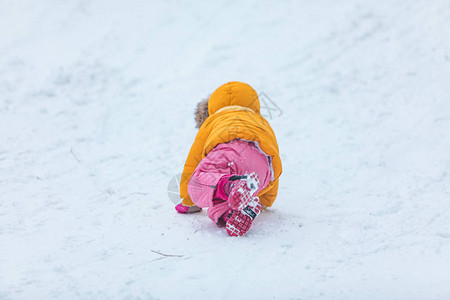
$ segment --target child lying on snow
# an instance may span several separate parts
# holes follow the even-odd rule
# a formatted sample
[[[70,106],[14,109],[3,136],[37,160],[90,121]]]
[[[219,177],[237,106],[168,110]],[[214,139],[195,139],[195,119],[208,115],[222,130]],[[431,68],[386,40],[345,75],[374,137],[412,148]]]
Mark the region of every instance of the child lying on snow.
[[[180,186],[180,195],[182,202],[176,206],[177,213],[192,213],[201,211],[201,208],[208,208],[208,215],[211,220],[221,227],[226,227],[227,233],[231,236],[241,236],[248,231],[255,217],[259,215],[262,206],[271,206],[276,198],[278,187],[278,179],[282,170],[278,147],[275,135],[268,122],[260,114],[260,104],[257,94],[254,89],[247,84],[239,82],[230,82],[220,87],[206,100],[198,104],[196,115],[196,120],[199,131],[191,148],[185,164]]]

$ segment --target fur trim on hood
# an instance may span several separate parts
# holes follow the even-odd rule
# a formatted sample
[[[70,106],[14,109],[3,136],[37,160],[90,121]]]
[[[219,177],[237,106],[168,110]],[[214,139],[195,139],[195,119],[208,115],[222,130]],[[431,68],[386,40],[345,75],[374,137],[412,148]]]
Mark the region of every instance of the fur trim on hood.
[[[208,117],[209,116],[208,109],[208,103],[209,99],[205,99],[199,103],[198,104],[195,113],[196,128],[200,128],[203,123]]]

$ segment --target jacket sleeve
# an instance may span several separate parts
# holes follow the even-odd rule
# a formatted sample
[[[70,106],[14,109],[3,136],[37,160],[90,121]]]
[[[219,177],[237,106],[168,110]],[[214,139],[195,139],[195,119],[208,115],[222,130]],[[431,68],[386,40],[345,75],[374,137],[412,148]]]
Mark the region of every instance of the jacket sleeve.
[[[182,204],[186,206],[191,206],[195,205],[190,198],[188,191],[188,184],[191,177],[196,168],[203,157],[203,149],[205,140],[205,136],[204,132],[200,129],[190,150],[184,166],[184,169],[181,177],[180,186],[180,197],[182,200]]]
[[[279,183],[279,181],[277,178],[272,184],[271,188],[267,190],[264,194],[260,195],[259,196],[260,200],[262,205],[267,207],[271,207],[275,200],[277,195]]]

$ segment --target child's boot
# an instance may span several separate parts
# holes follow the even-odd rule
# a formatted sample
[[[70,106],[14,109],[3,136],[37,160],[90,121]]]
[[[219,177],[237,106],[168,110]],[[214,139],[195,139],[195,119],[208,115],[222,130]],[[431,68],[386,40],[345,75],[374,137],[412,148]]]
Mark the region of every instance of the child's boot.
[[[259,180],[255,173],[248,175],[233,176],[228,180],[236,182],[232,182],[231,190],[228,201],[232,210],[226,225],[227,233],[231,236],[243,236],[250,228],[254,219],[258,216],[261,210],[261,204],[259,198],[254,195],[258,189],[259,185]]]

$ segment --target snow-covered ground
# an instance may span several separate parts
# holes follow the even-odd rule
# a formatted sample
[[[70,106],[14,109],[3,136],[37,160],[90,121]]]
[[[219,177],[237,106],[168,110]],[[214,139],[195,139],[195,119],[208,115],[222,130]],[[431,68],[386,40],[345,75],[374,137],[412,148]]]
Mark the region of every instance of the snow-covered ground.
[[[105,1],[83,0],[63,1],[1,0],[0,5],[0,299],[450,299],[450,4],[449,0],[293,1]],[[166,191],[170,180],[180,173],[195,134],[193,114],[195,104],[223,83],[233,80],[246,81],[278,106],[269,119],[277,135],[284,169],[275,206],[258,217],[250,232],[242,238],[231,238],[208,219],[205,212],[190,216],[176,214]]]

